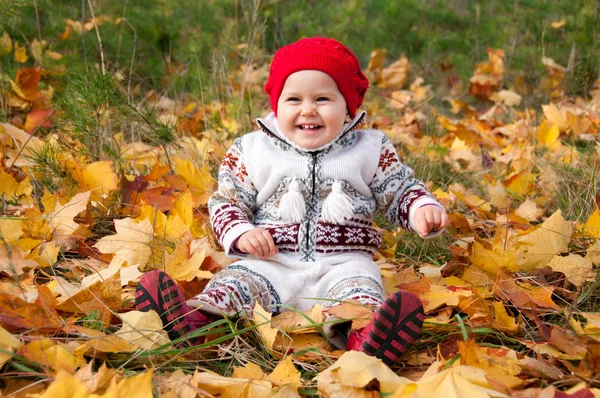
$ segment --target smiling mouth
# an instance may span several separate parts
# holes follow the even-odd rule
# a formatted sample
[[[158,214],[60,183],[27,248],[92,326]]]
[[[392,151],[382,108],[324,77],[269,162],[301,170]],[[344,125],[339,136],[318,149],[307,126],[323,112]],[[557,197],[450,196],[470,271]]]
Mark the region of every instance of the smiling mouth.
[[[309,131],[314,130],[316,130],[321,128],[324,126],[318,125],[312,125],[303,124],[301,125],[295,126],[300,129]]]

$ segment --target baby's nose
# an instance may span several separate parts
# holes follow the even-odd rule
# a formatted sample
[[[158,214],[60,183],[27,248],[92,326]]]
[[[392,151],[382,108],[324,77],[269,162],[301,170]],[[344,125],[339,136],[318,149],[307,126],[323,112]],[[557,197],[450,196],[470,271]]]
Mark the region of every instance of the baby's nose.
[[[316,112],[316,108],[314,104],[304,104],[301,111],[301,115],[304,116],[313,116]]]

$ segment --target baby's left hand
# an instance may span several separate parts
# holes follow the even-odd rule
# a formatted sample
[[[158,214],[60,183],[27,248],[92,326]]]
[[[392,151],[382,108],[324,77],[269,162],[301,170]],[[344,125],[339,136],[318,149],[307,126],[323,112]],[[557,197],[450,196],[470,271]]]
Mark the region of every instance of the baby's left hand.
[[[415,213],[414,220],[414,230],[423,238],[427,237],[429,233],[435,230],[439,230],[445,228],[449,223],[448,217],[445,211],[437,206],[430,205],[418,208]]]

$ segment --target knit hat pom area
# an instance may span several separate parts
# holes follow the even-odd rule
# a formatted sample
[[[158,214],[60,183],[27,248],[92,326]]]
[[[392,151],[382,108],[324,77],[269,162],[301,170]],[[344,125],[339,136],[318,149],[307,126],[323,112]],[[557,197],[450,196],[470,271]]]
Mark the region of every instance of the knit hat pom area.
[[[369,82],[361,70],[360,63],[352,51],[334,39],[321,37],[300,39],[296,42],[281,48],[276,53],[271,64],[269,78],[265,86],[265,92],[270,96],[271,108],[277,116],[277,104],[287,78],[293,73],[303,70],[317,70],[327,73],[336,83],[345,100],[351,117],[355,116],[357,108],[362,104]]]

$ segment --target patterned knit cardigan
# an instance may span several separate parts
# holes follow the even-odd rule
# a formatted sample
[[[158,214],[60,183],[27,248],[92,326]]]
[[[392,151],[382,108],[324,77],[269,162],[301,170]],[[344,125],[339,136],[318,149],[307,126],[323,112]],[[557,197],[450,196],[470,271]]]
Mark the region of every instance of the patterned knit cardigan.
[[[374,213],[379,210],[391,223],[413,231],[414,210],[425,205],[433,205],[441,207],[420,181],[414,178],[412,170],[401,162],[392,143],[382,131],[357,129],[365,117],[364,111],[345,126],[342,132],[333,140],[319,148],[308,150],[298,146],[283,135],[274,114],[257,121],[261,129],[237,139],[223,158],[219,173],[219,186],[208,202],[211,223],[217,238],[228,256],[243,257],[235,249],[235,243],[242,234],[256,227],[264,228],[269,231],[280,251],[298,253],[302,261],[314,261],[317,254],[360,251],[373,255],[381,243],[381,236],[372,226]],[[323,218],[323,205],[336,182],[351,201],[351,216],[341,223]],[[304,201],[306,210],[302,220],[294,221],[282,219],[279,207],[290,185],[295,180],[294,189],[299,189]]]

